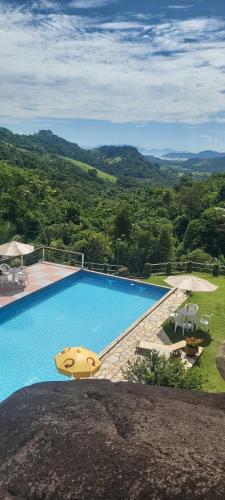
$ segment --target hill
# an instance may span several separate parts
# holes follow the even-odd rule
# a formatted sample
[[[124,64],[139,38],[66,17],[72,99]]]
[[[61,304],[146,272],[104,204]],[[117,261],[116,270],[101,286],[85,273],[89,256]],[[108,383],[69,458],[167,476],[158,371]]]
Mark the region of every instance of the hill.
[[[225,159],[225,153],[221,153],[216,151],[209,150],[205,150],[198,153],[188,153],[190,152],[178,153],[174,152],[163,155],[163,158],[171,160],[183,160],[183,161],[191,159],[209,160],[224,157]]]
[[[221,156],[213,159],[207,159],[203,160],[201,159],[197,159],[189,160],[183,163],[182,162],[181,168],[191,172],[194,173],[202,173],[206,174],[215,173],[221,173],[225,171],[225,156]]]
[[[81,169],[81,170],[99,178],[105,181],[114,182],[116,182],[117,178],[113,175],[111,175],[88,164],[80,161],[69,158],[64,157],[60,157],[62,158],[66,161],[71,163],[77,167]]]
[[[145,179],[154,184],[165,185],[170,185],[176,183],[176,177],[172,170],[161,170],[159,165],[150,163],[135,147],[127,146],[104,146],[88,150],[80,148],[76,143],[72,143],[54,134],[49,130],[42,130],[35,134],[31,135],[25,135],[15,134],[4,128],[0,128],[0,140],[3,147],[12,146],[19,149],[18,153],[21,163],[25,162],[28,167],[29,152],[42,157],[48,155],[55,155],[75,160],[83,163],[89,166],[89,173],[91,167],[113,176],[131,178],[139,180]],[[101,179],[110,179],[101,175]],[[35,163],[33,155],[30,160]],[[7,159],[4,154],[1,159]],[[15,148],[12,155],[16,154]],[[6,153],[10,155],[10,150]]]

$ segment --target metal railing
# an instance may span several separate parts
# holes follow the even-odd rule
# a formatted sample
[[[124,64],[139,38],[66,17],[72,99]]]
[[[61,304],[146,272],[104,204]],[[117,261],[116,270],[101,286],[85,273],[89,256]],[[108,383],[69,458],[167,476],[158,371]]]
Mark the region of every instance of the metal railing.
[[[59,249],[57,249],[50,247],[38,247],[32,252],[28,254],[23,256],[23,266],[30,266],[41,261],[45,261],[50,262],[67,265],[71,265],[75,267],[84,267],[84,254],[76,252]],[[11,267],[16,267],[21,266],[22,260],[20,256],[15,257],[5,257],[0,260],[0,264],[7,263]]]
[[[108,274],[131,276],[128,267],[123,266],[116,264],[112,264],[105,261],[100,263],[93,262],[84,260],[84,253],[75,252],[71,250],[59,249],[51,247],[44,246],[36,248],[33,252],[23,256],[23,266],[29,266],[41,261],[49,262],[83,268]],[[215,272],[216,267],[219,275],[225,276],[225,265],[218,261],[202,263],[188,261],[184,262],[178,261],[176,262],[154,263],[155,264],[146,263],[144,267],[143,276],[148,277],[152,274],[167,274],[189,273],[193,271],[217,275]],[[0,259],[0,263],[6,263],[11,267],[19,267],[21,264],[21,258],[20,257],[7,257]]]
[[[70,265],[75,267],[79,267],[83,268],[84,266],[84,254],[82,253],[71,251],[70,250],[58,249],[51,247],[42,247],[42,260],[45,261],[53,262],[65,265]]]
[[[45,261],[59,264],[64,265],[68,265],[87,269],[108,274],[123,275],[128,273],[128,268],[123,266],[118,265],[109,263],[104,261],[104,263],[99,263],[88,261],[84,261],[84,253],[74,252],[75,251],[54,248],[52,247],[43,246],[37,248],[32,252],[28,254],[23,256],[23,266],[30,266],[36,263]],[[22,265],[22,260],[20,256],[16,257],[5,257],[0,259],[0,263],[7,263],[11,267],[18,267]]]

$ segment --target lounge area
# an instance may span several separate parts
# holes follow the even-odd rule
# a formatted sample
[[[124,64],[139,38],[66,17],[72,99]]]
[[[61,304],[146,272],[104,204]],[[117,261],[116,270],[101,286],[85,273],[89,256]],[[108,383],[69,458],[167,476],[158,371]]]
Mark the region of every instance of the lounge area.
[[[27,270],[26,270],[22,267],[10,267],[8,264],[4,263],[0,265],[0,284],[1,288],[10,287],[17,287],[24,288],[27,286],[29,277],[28,279],[29,274]]]

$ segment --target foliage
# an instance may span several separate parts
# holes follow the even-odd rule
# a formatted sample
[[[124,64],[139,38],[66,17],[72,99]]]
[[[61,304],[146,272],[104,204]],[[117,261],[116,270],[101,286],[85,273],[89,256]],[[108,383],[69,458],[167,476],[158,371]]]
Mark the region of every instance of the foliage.
[[[201,345],[202,341],[201,339],[197,339],[196,337],[188,337],[184,340],[186,341],[186,345],[190,347],[199,347],[197,346]]]
[[[187,256],[188,259],[193,262],[204,263],[209,263],[213,261],[212,257],[207,253],[202,250],[203,249],[198,248],[188,253]]]
[[[82,239],[74,242],[73,246],[73,250],[84,253],[86,261],[98,262],[102,263],[106,257],[110,261],[112,257],[111,243],[109,238],[103,234],[99,232],[91,230],[87,230],[82,233]]]
[[[138,358],[133,362],[129,362],[127,368],[124,372],[124,376],[128,381],[152,385],[156,385],[180,388],[185,389],[191,389],[198,390],[202,388],[202,378],[198,371],[186,370],[184,365],[180,359],[172,355],[169,359],[153,350],[146,353],[146,355]]]
[[[27,136],[12,133],[6,129],[0,128],[0,241],[4,242],[19,235],[24,241],[32,241],[37,244],[59,245],[72,250],[85,249],[86,257],[103,261],[108,258],[111,262],[127,266],[133,273],[142,274],[146,263],[166,262],[174,260],[191,260],[201,262],[215,258],[222,262],[225,257],[225,219],[223,187],[225,183],[225,174],[215,175],[198,182],[189,176],[183,176],[175,187],[168,187],[169,177],[140,154],[136,148],[109,146],[85,151],[77,145],[60,138],[48,131],[41,131],[37,134]],[[110,177],[111,173],[116,174],[117,178]]]
[[[163,227],[160,235],[158,240],[157,251],[157,261],[160,262],[167,262],[171,260],[172,260],[174,251],[174,243],[172,231],[172,228],[168,226],[164,227]]]

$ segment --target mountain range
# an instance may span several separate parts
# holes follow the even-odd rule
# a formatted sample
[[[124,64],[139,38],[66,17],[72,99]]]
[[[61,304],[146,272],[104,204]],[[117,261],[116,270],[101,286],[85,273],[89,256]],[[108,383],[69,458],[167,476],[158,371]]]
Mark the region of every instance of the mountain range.
[[[45,160],[46,165],[49,160],[48,156],[52,156],[60,158],[67,162],[73,160],[73,165],[79,169],[88,171],[95,175],[102,177],[103,172],[108,175],[107,180],[114,175],[114,181],[118,178],[127,182],[141,182],[146,181],[154,184],[163,185],[170,185],[175,183],[176,178],[174,172],[170,169],[160,168],[155,157],[151,163],[148,158],[140,153],[136,147],[130,146],[102,146],[89,150],[81,148],[78,144],[70,142],[52,133],[52,130],[42,130],[32,135],[27,135],[15,134],[5,128],[0,128],[0,159],[9,161],[13,160],[12,163],[28,168],[36,163]]]
[[[211,150],[206,150],[198,153],[184,152],[171,152],[164,154],[163,153],[163,158],[171,160],[181,160],[186,161],[184,160],[194,159],[209,160],[217,158],[225,157],[225,151],[224,153]]]
[[[146,155],[140,152],[137,147],[126,145],[113,145],[101,146],[90,149],[81,148],[78,144],[70,142],[56,135],[50,130],[41,130],[33,135],[15,134],[3,127],[0,130],[0,160],[6,160],[12,164],[27,168],[39,168],[41,164],[48,168],[54,158],[54,163],[69,171],[73,168],[77,175],[90,175],[98,180],[112,182],[119,182],[125,185],[134,185],[147,182],[154,185],[167,186],[175,185],[182,174],[190,174],[197,177],[212,173],[225,171],[225,153],[207,150],[196,153],[161,150],[162,156]]]

